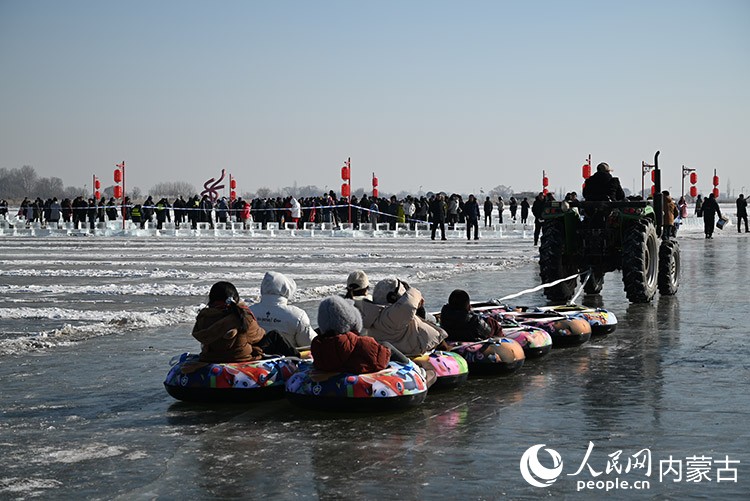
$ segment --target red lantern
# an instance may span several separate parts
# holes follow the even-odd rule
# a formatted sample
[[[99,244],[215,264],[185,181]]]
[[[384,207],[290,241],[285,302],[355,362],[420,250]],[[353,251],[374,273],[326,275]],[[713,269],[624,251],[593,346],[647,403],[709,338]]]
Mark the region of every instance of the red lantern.
[[[377,188],[374,188],[372,191],[372,195],[375,199],[376,198],[379,196],[379,192]]]
[[[690,196],[694,198],[697,196],[698,191],[696,186],[691,186],[689,192]]]
[[[236,198],[236,191],[232,190],[230,192],[230,200],[235,200]]]
[[[122,171],[119,169],[115,169],[114,172],[114,182],[119,183],[122,181]]]
[[[342,197],[349,197],[350,193],[350,189],[349,184],[345,183],[341,185],[341,191]]]
[[[656,188],[655,185],[652,185],[651,190],[651,195],[654,196],[656,192]],[[652,173],[653,175],[653,170]]]
[[[651,181],[654,182],[655,182],[656,172],[655,170],[651,170]]]
[[[372,185],[374,188],[378,186],[378,179],[377,177],[373,177],[372,181]]]
[[[345,165],[341,169],[341,174],[342,180],[348,181],[350,178],[350,171],[349,167]]]
[[[542,183],[545,188],[549,185],[548,177],[544,176],[543,179],[543,183]]]
[[[582,175],[584,179],[588,179],[591,175],[591,165],[587,163],[582,166]]]
[[[230,184],[230,188],[233,190],[237,189],[236,188],[236,184],[237,184],[235,179],[231,179]]]
[[[94,185],[96,190],[99,190],[100,188],[100,180],[98,179],[97,178]]]
[[[715,187],[713,190],[714,197],[718,199],[719,197],[719,189]]]
[[[691,172],[689,177],[691,185],[692,184],[696,184],[697,182],[697,173],[695,172]]]
[[[98,190],[96,191],[95,192],[95,199],[97,200],[101,198],[100,193],[100,191]],[[97,182],[98,184],[98,181]]]
[[[719,177],[715,175],[714,177],[713,175],[713,184],[714,186],[718,186],[719,184]]]
[[[114,186],[114,197],[119,199],[120,198],[121,198],[123,194],[122,191],[122,187],[118,185]]]
[[[544,188],[543,191],[544,196],[546,196],[548,193],[548,189],[546,188]]]

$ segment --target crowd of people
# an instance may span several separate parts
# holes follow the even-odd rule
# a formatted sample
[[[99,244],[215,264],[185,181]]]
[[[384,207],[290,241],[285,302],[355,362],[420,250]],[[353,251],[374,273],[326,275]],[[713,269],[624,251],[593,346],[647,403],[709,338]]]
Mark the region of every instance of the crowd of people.
[[[230,200],[223,196],[213,201],[209,196],[176,197],[171,203],[165,196],[155,202],[151,195],[139,204],[126,197],[121,202],[112,197],[96,199],[81,196],[60,201],[55,197],[46,200],[25,198],[15,215],[30,224],[74,223],[78,227],[88,225],[92,230],[97,223],[122,219],[130,220],[142,228],[149,224],[161,230],[166,222],[174,222],[175,228],[188,227],[196,230],[198,223],[207,223],[212,229],[216,223],[239,223],[246,227],[252,222],[260,223],[264,229],[268,223],[279,223],[280,227],[293,222],[299,229],[306,223],[330,223],[334,228],[350,222],[355,230],[365,223],[376,225],[384,222],[393,231],[399,223],[408,225],[412,231],[417,223],[430,223],[431,239],[446,240],[446,228],[453,229],[459,224],[465,225],[467,240],[480,238],[480,220],[483,216],[484,228],[493,226],[493,214],[497,213],[497,224],[503,224],[506,207],[511,221],[527,225],[532,216],[534,224],[534,244],[538,245],[542,224],[542,214],[545,203],[555,199],[551,193],[538,193],[532,202],[525,196],[519,201],[512,195],[506,203],[501,195],[494,200],[486,196],[480,211],[480,202],[472,193],[465,202],[461,195],[454,193],[449,196],[443,192],[422,196],[390,197],[352,196],[350,200],[341,198],[332,190],[322,196],[297,198],[293,196]],[[594,174],[586,180],[582,195],[586,201],[625,200],[625,195],[619,181],[607,163],[601,163]],[[664,226],[667,236],[675,236],[681,222],[688,217],[688,207],[684,196],[675,204],[668,191],[663,191]],[[719,206],[712,192],[706,199],[699,195],[695,202],[695,215],[704,219],[706,238],[712,238],[717,215],[723,219]],[[736,201],[739,231],[743,222],[747,233],[747,201],[741,193]],[[571,191],[564,198],[572,207],[578,203],[577,193]],[[0,199],[0,218],[8,218],[8,203]]]

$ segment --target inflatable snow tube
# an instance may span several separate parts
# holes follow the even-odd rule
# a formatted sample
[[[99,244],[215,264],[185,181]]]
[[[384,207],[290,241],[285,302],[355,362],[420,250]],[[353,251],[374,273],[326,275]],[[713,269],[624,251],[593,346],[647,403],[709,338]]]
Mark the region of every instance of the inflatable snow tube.
[[[406,408],[421,404],[426,397],[427,386],[422,369],[412,362],[406,365],[391,361],[387,367],[379,372],[363,374],[339,373],[326,372],[315,369],[312,362],[300,362],[297,372],[290,377],[286,383],[286,395],[291,402],[302,407],[323,410],[364,411],[386,411]]]
[[[465,359],[459,354],[454,352],[438,351],[437,350],[425,354],[421,356],[412,358],[412,361],[427,370],[433,370],[436,374],[437,378],[430,389],[446,388],[456,386],[464,382],[468,379],[469,371],[468,365]]]
[[[584,320],[591,325],[592,335],[605,335],[614,332],[617,326],[617,319],[615,314],[608,310],[600,308],[589,308],[584,306],[572,305],[549,308],[551,310],[560,313],[570,318],[574,318]]]
[[[225,363],[213,363],[201,362],[197,354],[184,353],[171,360],[172,366],[164,382],[165,390],[173,397],[182,401],[205,402],[251,402],[283,397],[285,381],[296,371],[298,362],[294,359],[280,357],[247,362]]]
[[[542,312],[540,313],[526,313],[514,315],[513,319],[521,324],[543,329],[549,333],[552,339],[553,347],[563,347],[576,346],[585,343],[590,339],[592,331],[590,324],[584,320]]]
[[[523,349],[526,358],[537,358],[545,355],[550,352],[553,344],[551,335],[543,329],[535,327],[518,325],[507,327],[503,326],[502,331],[503,336],[514,340],[520,344]]]
[[[459,342],[449,343],[453,346],[452,351],[461,355],[467,362],[470,374],[474,375],[491,374],[505,374],[514,372],[522,366],[525,360],[524,350],[518,342],[510,338],[504,337],[502,338],[493,338],[476,342]]]

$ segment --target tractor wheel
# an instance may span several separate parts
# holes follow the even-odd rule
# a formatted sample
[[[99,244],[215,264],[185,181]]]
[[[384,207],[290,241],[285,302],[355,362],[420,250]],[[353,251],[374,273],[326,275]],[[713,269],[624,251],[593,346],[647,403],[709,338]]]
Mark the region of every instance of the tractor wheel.
[[[676,239],[671,238],[662,241],[659,251],[658,284],[658,288],[661,295],[672,295],[676,294],[679,287],[680,277],[680,254],[679,245]]]
[[[594,270],[592,272],[584,286],[584,292],[587,294],[600,294],[603,287],[604,273]]]
[[[657,289],[658,263],[659,259],[658,250],[658,241],[655,228],[649,220],[645,223],[635,224],[627,230],[623,238],[622,255],[622,273],[624,288],[627,298],[633,303],[645,303],[651,301],[655,294]]]
[[[564,229],[563,220],[545,222],[543,228],[540,247],[540,275],[543,283],[549,283],[578,272],[575,268],[566,264],[563,256],[565,248]],[[558,302],[570,300],[575,292],[576,280],[572,279],[544,289],[544,294],[551,301]]]

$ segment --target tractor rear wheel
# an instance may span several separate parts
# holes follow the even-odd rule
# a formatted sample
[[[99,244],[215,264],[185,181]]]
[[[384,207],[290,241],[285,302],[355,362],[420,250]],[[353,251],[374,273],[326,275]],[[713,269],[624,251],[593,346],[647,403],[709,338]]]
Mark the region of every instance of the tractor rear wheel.
[[[658,288],[661,295],[674,295],[678,291],[680,280],[680,253],[678,240],[671,238],[662,241],[659,251]]]
[[[657,290],[657,284],[659,255],[658,240],[655,228],[650,221],[636,223],[626,230],[623,238],[622,255],[622,274],[625,293],[627,298],[634,303],[646,303],[652,300]]]

